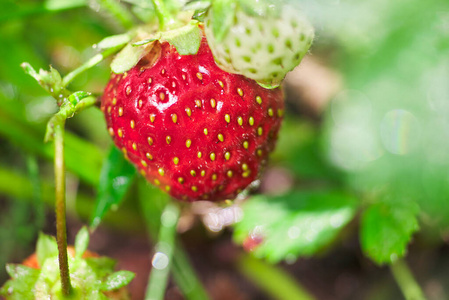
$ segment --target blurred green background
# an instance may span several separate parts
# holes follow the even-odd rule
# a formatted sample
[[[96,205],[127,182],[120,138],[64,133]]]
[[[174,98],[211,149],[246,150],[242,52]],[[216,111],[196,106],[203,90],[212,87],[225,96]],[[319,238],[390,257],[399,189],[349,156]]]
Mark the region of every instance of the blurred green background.
[[[317,299],[401,299],[401,293],[387,267],[405,255],[412,271],[428,299],[449,299],[449,4],[446,0],[366,0],[305,0],[294,2],[303,8],[316,28],[316,37],[309,55],[297,69],[288,76],[284,86],[288,108],[277,148],[254,196],[228,207],[202,203],[184,207],[178,231],[212,299],[272,299],[279,292],[264,285],[277,276],[267,263],[273,263],[299,287],[303,286]],[[69,0],[25,1],[1,0],[0,8],[0,285],[8,278],[3,267],[7,262],[19,262],[32,252],[38,231],[54,232],[52,144],[43,144],[46,122],[58,110],[55,102],[19,65],[26,60],[36,68],[48,69],[50,64],[62,74],[67,74],[97,53],[93,45],[107,36],[124,32],[126,28],[154,18],[153,7],[143,0],[127,0],[120,3],[126,14],[116,12],[113,0]],[[91,108],[68,120],[66,142],[69,242],[83,223],[88,222],[94,210],[101,167],[111,144],[100,109]],[[141,298],[149,269],[142,266],[141,259],[148,260],[152,248],[146,241],[135,183],[128,193],[122,206],[109,213],[93,239],[93,250],[118,258],[123,267],[137,272],[138,276],[132,292],[135,299]],[[76,78],[69,88],[100,94],[109,77],[108,60]],[[166,295],[167,299],[183,299],[172,282]],[[256,278],[262,269],[268,272],[265,278]],[[256,261],[244,255],[244,251],[251,252]]]

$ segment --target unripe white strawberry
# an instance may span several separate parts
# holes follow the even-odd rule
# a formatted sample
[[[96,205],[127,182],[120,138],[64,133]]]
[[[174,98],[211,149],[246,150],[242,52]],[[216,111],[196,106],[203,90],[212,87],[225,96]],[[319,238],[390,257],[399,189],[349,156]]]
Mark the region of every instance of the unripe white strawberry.
[[[314,29],[301,10],[289,5],[283,5],[275,11],[268,10],[261,14],[257,13],[248,13],[248,9],[240,6],[238,1],[233,6],[234,10],[232,18],[228,17],[217,16],[223,9],[219,10],[212,8],[208,10],[204,21],[207,40],[217,62],[222,69],[228,72],[240,74],[257,81],[261,84],[269,86],[278,86],[286,74],[297,66],[308,51],[314,38]],[[217,35],[217,28],[220,28],[221,34]],[[228,19],[230,24],[225,24]]]

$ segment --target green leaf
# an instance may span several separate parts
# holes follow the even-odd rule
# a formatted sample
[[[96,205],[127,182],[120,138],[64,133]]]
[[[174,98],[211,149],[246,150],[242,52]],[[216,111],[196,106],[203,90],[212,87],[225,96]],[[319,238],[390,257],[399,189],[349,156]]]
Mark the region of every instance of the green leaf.
[[[419,228],[418,222],[416,217],[419,209],[416,203],[411,201],[406,203],[399,202],[391,203],[377,203],[370,206],[363,214],[361,224],[361,244],[363,252],[374,261],[379,264],[391,263],[405,255],[407,246],[410,241],[412,236]]]
[[[355,215],[358,205],[358,201],[350,195],[339,191],[325,190],[323,191],[297,191],[281,196],[271,197],[262,195],[254,197],[245,202],[242,207],[244,216],[241,222],[237,223],[235,227],[234,238],[238,243],[244,243],[253,237],[261,239],[263,242],[255,248],[254,253],[257,257],[265,257],[272,262],[277,262],[284,259],[295,259],[299,256],[311,256],[333,241],[341,230]]]
[[[50,236],[40,233],[39,236],[37,243],[36,250],[37,258],[39,265],[43,265],[45,261],[49,258],[56,257],[58,256],[58,251],[57,244],[54,238]]]
[[[103,49],[108,49],[113,48],[124,45],[131,41],[132,37],[131,33],[127,33],[123,34],[115,35],[107,37],[100,41],[97,45],[98,48]]]
[[[192,55],[197,53],[199,49],[201,42],[202,36],[201,31],[198,26],[198,21],[192,21],[187,25],[182,27],[175,30],[163,32],[161,36],[161,40],[166,40],[176,48],[177,52],[181,55]]]
[[[100,181],[98,188],[98,194],[96,202],[96,206],[92,217],[90,226],[94,228],[99,225],[106,212],[113,207],[119,205],[133,180],[136,173],[135,168],[126,160],[121,152],[117,148],[112,146],[108,156],[105,158],[101,172]]]
[[[68,9],[85,6],[87,5],[87,0],[46,0],[44,4],[44,6],[47,10],[51,11],[55,11]]]
[[[146,47],[142,46],[137,47],[130,44],[127,44],[117,55],[114,59],[111,64],[111,69],[113,73],[119,74],[123,73],[129,70],[135,66],[144,55],[146,51]]]
[[[102,286],[101,290],[106,291],[111,291],[116,290],[129,284],[135,276],[136,275],[132,272],[124,270],[122,270],[114,273],[108,276]]]
[[[33,288],[40,274],[40,270],[35,269],[31,268],[21,265],[7,264],[6,267],[8,274],[14,279],[8,280],[5,284],[0,290],[0,296],[4,296],[11,300],[31,300],[35,299],[34,294]]]
[[[84,253],[87,249],[89,242],[89,232],[86,226],[83,226],[78,233],[75,239],[75,256],[77,259],[81,258]]]
[[[217,0],[212,3],[211,14],[212,12],[212,28],[214,36],[217,42],[220,42],[225,36],[232,25],[235,17],[235,13],[236,5],[235,1],[229,0]]]

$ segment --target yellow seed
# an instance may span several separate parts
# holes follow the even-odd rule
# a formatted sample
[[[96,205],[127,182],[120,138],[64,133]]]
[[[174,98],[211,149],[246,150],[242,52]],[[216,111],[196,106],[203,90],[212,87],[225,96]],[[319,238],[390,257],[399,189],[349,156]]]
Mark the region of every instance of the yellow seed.
[[[160,100],[163,101],[165,100],[165,94],[161,92],[159,95]]]
[[[225,121],[228,123],[230,123],[231,119],[229,114],[226,114],[225,117]]]
[[[156,115],[154,114],[150,114],[150,121],[153,123],[155,120]]]
[[[271,117],[274,115],[273,110],[274,109],[270,108],[268,110],[268,115]]]
[[[193,192],[197,192],[198,190],[199,189],[195,186],[192,186],[191,189]]]
[[[205,127],[203,131],[205,135],[208,135],[208,129],[206,128]]]
[[[221,133],[217,135],[218,139],[222,142],[224,141],[224,137]]]
[[[237,88],[237,91],[240,96],[243,96],[243,90],[241,88]]]
[[[262,127],[258,127],[257,132],[260,137],[263,133],[263,128]]]
[[[123,108],[121,107],[119,107],[118,114],[119,112],[119,116],[123,116]]]
[[[157,179],[155,179],[154,182],[156,185],[160,185],[160,181]]]
[[[140,172],[140,173],[142,176],[146,176],[146,174],[145,170],[141,169]]]
[[[131,120],[130,122],[130,126],[133,130],[135,126],[135,121],[133,120]]]
[[[158,172],[160,176],[164,176],[165,175],[165,171],[161,168],[160,169],[159,167]]]
[[[125,72],[122,78],[123,79],[124,79],[129,75],[127,74],[129,73]]]
[[[202,73],[198,72],[196,75],[199,80],[203,80],[203,77]]]
[[[202,156],[202,152],[198,152],[197,155],[198,158],[201,158]]]
[[[256,96],[256,101],[260,106],[262,103],[262,98],[260,96]]]
[[[244,141],[243,143],[243,147],[246,149],[248,149],[249,145],[249,142],[248,141]]]
[[[210,102],[212,108],[215,108],[216,106],[216,100],[215,99],[211,99]]]
[[[227,175],[230,179],[233,175],[233,174],[232,170],[228,170],[227,173]]]
[[[133,143],[132,146],[133,150],[137,150],[137,147],[136,143]]]
[[[249,117],[249,118],[248,122],[250,126],[253,126],[254,124],[254,118],[253,117]]]
[[[179,176],[178,181],[181,185],[182,184],[184,183],[184,178],[180,177]]]
[[[226,160],[229,160],[231,156],[230,152],[226,152],[224,156]]]
[[[196,175],[196,171],[192,170],[190,172],[191,176],[195,177]]]
[[[171,189],[170,186],[167,185],[165,188],[165,189],[168,193]]]
[[[152,78],[149,78],[148,81],[149,84],[153,83],[152,82]]]
[[[243,124],[243,118],[242,117],[238,117],[238,119],[237,120],[239,125],[242,126]]]
[[[174,164],[177,165],[178,165],[179,161],[179,158],[178,157],[174,157],[173,160]]]
[[[212,178],[213,181],[217,180],[217,175],[216,174],[212,174],[211,178]]]
[[[117,102],[117,99],[114,97],[112,101],[112,105],[115,106]]]
[[[112,112],[112,108],[110,105],[107,109],[108,113],[111,113]]]
[[[242,165],[242,169],[245,171],[249,170],[248,169],[248,165],[245,163],[243,164]]]
[[[183,80],[186,80],[186,77],[183,73],[182,76]]]
[[[176,83],[174,82],[172,82],[172,87],[175,88],[176,87]]]
[[[113,136],[114,134],[113,128],[111,127],[109,127],[108,130],[110,135]]]
[[[283,115],[283,110],[282,109],[278,109],[277,111],[278,117],[282,117]]]
[[[147,139],[148,143],[150,146],[153,145],[153,141],[152,137],[148,137]]]
[[[187,107],[185,110],[187,115],[190,117],[192,113],[191,109]]]
[[[211,153],[210,155],[210,159],[213,161],[214,161],[216,157],[215,153]]]
[[[200,174],[203,178],[204,177],[206,173],[205,170],[202,170]]]
[[[172,139],[171,140],[171,136],[167,136],[166,139],[166,143],[169,144],[170,144]]]
[[[161,73],[164,75],[166,72],[166,70],[164,69],[162,69]]]
[[[128,96],[131,92],[131,88],[129,85],[126,89],[126,93]]]
[[[177,123],[177,114],[172,114],[171,118],[172,116],[172,119],[173,123]]]
[[[221,87],[223,88],[224,86],[223,82],[219,80],[218,82]]]
[[[123,132],[121,128],[119,128],[117,132],[118,135],[121,139],[123,136]]]
[[[147,167],[147,164],[145,160],[141,160],[141,164],[143,167]]]
[[[143,105],[143,101],[141,100],[139,100],[138,103],[139,108],[141,108]]]
[[[153,156],[149,153],[146,153],[146,156],[149,160],[153,160]]]
[[[195,100],[194,103],[195,101],[195,105],[197,108],[201,108],[202,106],[202,104],[200,100]]]
[[[256,153],[258,156],[262,156],[263,153],[261,149],[258,149],[256,152]]]
[[[249,177],[249,176],[251,172],[250,171],[246,171],[242,173],[242,177],[245,178]]]
[[[190,139],[187,139],[186,142],[186,147],[189,148],[190,148],[191,144],[192,143]]]

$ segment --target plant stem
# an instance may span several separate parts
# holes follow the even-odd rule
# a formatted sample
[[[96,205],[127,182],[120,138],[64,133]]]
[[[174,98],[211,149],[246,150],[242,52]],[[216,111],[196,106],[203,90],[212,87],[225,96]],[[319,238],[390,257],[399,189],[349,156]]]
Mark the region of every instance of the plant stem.
[[[123,47],[124,45],[119,47],[115,47],[107,50],[102,53],[99,53],[94,56],[81,66],[74,70],[68,74],[63,78],[62,83],[63,87],[67,87],[68,84],[73,81],[76,77],[84,72],[89,69],[93,67],[108,57],[115,53]]]
[[[422,290],[418,283],[416,281],[406,262],[402,259],[399,259],[391,265],[390,268],[393,275],[406,300],[424,300],[426,299]]]
[[[67,251],[66,217],[65,188],[65,176],[64,153],[64,128],[65,122],[61,122],[60,124],[56,124],[54,129],[55,135],[54,141],[55,149],[54,171],[55,173],[55,198],[56,224],[58,252],[62,292],[65,296],[69,295],[71,290],[71,285],[69,271]]]
[[[247,277],[261,288],[271,295],[274,299],[287,300],[295,299],[298,300],[312,300],[316,299],[288,274],[278,267],[266,263],[247,254],[243,254],[240,258],[237,264],[237,268]]]
[[[152,2],[159,20],[159,28],[160,30],[164,30],[172,24],[175,23],[175,19],[173,17],[169,12],[166,7],[163,0],[152,0]]]
[[[161,225],[159,231],[159,238],[158,243],[155,248],[155,254],[152,263],[152,268],[150,276],[145,299],[148,300],[160,300],[164,299],[167,282],[171,267],[173,254],[175,248],[176,230],[180,212],[178,207],[170,202],[165,208],[161,216]]]

